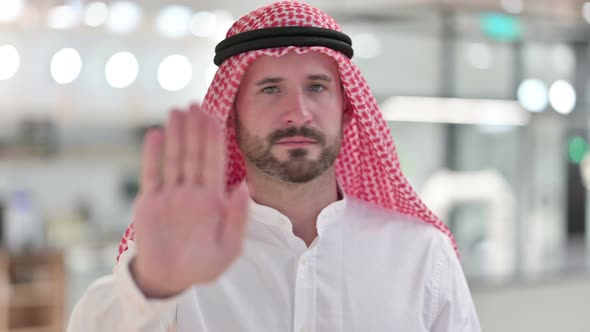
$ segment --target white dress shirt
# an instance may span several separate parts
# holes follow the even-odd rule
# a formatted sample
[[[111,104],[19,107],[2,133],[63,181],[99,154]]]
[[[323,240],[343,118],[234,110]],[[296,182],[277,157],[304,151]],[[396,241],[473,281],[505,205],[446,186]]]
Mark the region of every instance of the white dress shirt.
[[[174,297],[163,300],[147,299],[137,287],[129,271],[129,262],[136,253],[132,243],[115,268],[113,275],[101,278],[92,284],[74,308],[68,328],[69,332],[122,331],[234,332],[239,331],[348,332],[352,331],[443,332],[480,332],[477,314],[461,267],[448,237],[432,226],[418,220],[394,213],[352,198],[345,198],[326,207],[317,218],[318,237],[309,247],[293,233],[290,220],[277,210],[251,202],[250,214],[243,253],[218,280],[211,284],[195,286]]]

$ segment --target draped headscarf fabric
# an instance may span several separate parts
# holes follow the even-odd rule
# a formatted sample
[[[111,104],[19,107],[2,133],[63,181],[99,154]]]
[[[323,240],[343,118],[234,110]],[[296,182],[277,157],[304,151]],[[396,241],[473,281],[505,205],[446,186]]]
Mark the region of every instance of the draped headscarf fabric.
[[[289,46],[283,47],[250,51],[230,57],[219,66],[202,104],[202,110],[219,120],[226,133],[228,159],[227,166],[227,184],[229,189],[244,180],[246,171],[244,160],[237,143],[232,115],[234,100],[240,86],[241,80],[248,66],[259,57],[265,55],[279,57],[289,52],[301,54],[314,51],[322,53],[334,59],[338,67],[344,91],[346,106],[345,112],[352,112],[352,121],[344,127],[343,141],[340,153],[335,163],[337,182],[346,195],[404,214],[415,217],[437,228],[449,237],[457,253],[456,241],[447,226],[432,213],[420,199],[402,174],[399,161],[390,130],[380,111],[367,83],[354,63],[344,54],[324,46],[312,46],[302,47]],[[319,9],[297,1],[281,1],[258,9],[244,16],[234,23],[227,33],[228,38],[240,33],[264,28],[300,26],[329,29],[342,32],[335,20]],[[125,233],[119,247],[119,256],[127,249],[127,242],[133,239],[133,223]]]

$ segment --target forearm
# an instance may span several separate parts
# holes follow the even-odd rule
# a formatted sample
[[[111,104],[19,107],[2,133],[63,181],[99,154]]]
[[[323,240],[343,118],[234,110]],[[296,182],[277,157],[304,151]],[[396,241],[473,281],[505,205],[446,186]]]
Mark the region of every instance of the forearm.
[[[96,331],[129,332],[165,332],[172,331],[175,320],[176,307],[179,296],[163,300],[148,300],[139,289],[129,271],[129,263],[135,252],[131,250],[122,257],[112,276],[103,277],[92,284],[76,305],[70,318],[67,332],[92,332]]]

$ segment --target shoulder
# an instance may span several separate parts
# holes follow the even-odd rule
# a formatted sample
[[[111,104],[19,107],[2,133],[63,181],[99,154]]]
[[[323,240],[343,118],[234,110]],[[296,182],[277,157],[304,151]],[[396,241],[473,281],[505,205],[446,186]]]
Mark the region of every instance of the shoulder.
[[[419,218],[383,208],[374,204],[356,199],[348,199],[345,219],[349,227],[359,231],[376,232],[391,240],[402,240],[406,244],[420,245],[426,249],[449,252],[454,252],[450,238],[440,230],[433,225],[424,221]]]
[[[351,250],[347,250],[352,255],[367,255],[384,264],[389,264],[393,266],[402,266],[410,273],[424,277],[424,281],[432,278],[437,279],[440,274],[444,274],[446,269],[451,268],[457,263],[457,259],[450,237],[434,226],[420,219],[376,206],[372,204],[357,200],[351,200],[348,204],[343,220],[343,228],[344,240]]]
[[[100,278],[94,281],[86,290],[77,302],[72,311],[72,317],[83,317],[86,319],[94,318],[108,311],[114,302],[115,294],[115,285],[113,276],[109,275]]]

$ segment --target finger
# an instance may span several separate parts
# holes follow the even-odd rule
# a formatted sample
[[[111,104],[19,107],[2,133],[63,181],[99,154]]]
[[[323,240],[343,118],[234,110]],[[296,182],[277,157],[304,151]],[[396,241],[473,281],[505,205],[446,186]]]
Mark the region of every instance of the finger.
[[[161,176],[159,168],[161,157],[162,159],[163,135],[160,129],[151,129],[145,134],[142,152],[142,167],[140,183],[140,191],[146,193],[153,193],[157,191],[161,184]]]
[[[202,176],[202,168],[201,163],[203,159],[205,139],[203,118],[203,114],[198,105],[191,105],[189,113],[187,115],[187,125],[185,133],[185,143],[186,149],[184,165],[184,171],[183,171],[186,183],[195,185],[196,184],[203,183]]]
[[[185,113],[178,110],[173,110],[170,115],[168,121],[165,134],[165,145],[164,168],[163,172],[164,174],[164,184],[167,186],[175,186],[181,179],[181,166],[183,149],[182,130],[183,123]]]
[[[225,191],[225,153],[226,149],[224,139],[224,135],[220,125],[212,118],[208,116],[205,116],[207,125],[206,126],[206,133],[207,143],[205,146],[205,156],[203,162],[203,169],[204,183],[206,187],[221,194]]]
[[[226,205],[225,218],[221,226],[221,246],[227,254],[231,256],[236,254],[241,251],[248,215],[249,194],[248,187],[244,181],[230,193],[227,206]]]
[[[197,103],[191,103],[189,107],[189,111],[192,112],[197,111],[201,111],[201,108],[199,104]]]

